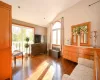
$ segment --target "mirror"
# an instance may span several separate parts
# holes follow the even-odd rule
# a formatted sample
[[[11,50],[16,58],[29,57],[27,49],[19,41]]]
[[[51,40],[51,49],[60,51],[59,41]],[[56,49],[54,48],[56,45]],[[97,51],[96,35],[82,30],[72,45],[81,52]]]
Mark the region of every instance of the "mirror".
[[[80,37],[80,45],[83,46],[90,46],[90,22],[86,22],[86,23],[79,24],[77,25],[73,25],[72,28],[72,45],[77,45],[78,41],[78,34]]]

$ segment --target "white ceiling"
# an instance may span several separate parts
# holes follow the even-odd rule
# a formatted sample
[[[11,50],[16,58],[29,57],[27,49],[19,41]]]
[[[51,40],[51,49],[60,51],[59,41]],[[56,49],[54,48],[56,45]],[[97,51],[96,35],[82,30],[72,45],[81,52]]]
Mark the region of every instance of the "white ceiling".
[[[12,5],[12,15],[13,19],[15,19],[31,23],[42,26],[45,26],[46,25],[54,19],[57,15],[58,14],[62,11],[72,6],[81,0],[1,0],[3,1],[11,5]],[[20,9],[17,7],[20,6]]]

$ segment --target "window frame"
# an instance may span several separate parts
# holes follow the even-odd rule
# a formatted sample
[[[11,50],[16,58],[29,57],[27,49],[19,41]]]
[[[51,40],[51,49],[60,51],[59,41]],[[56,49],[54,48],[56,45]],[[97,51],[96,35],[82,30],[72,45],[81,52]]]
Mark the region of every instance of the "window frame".
[[[56,31],[56,44],[53,43],[54,42],[52,41],[52,45],[59,46],[61,45],[61,27],[60,25],[60,28],[54,29],[53,30],[54,25],[58,22],[61,24],[61,22],[60,21],[57,21],[53,24],[52,29],[52,40],[53,40],[53,31]],[[60,44],[58,44],[58,32],[60,29]]]

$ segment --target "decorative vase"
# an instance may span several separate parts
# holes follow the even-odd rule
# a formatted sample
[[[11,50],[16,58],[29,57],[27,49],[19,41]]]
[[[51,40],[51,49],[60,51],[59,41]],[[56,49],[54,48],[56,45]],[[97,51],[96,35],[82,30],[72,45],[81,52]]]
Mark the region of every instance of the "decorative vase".
[[[78,37],[77,46],[80,46],[80,34],[78,34]]]

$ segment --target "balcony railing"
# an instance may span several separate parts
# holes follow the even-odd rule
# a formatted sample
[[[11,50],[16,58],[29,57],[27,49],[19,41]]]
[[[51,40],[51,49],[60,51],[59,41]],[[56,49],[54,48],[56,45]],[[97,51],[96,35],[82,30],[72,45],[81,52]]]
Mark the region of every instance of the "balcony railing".
[[[15,50],[19,50],[23,52],[24,56],[25,54],[26,53],[30,54],[31,52],[31,44],[33,44],[33,42],[31,40],[29,43],[29,48],[27,48],[27,53],[26,51],[25,44],[27,43],[23,41],[24,42],[20,41],[12,41],[12,52]]]

